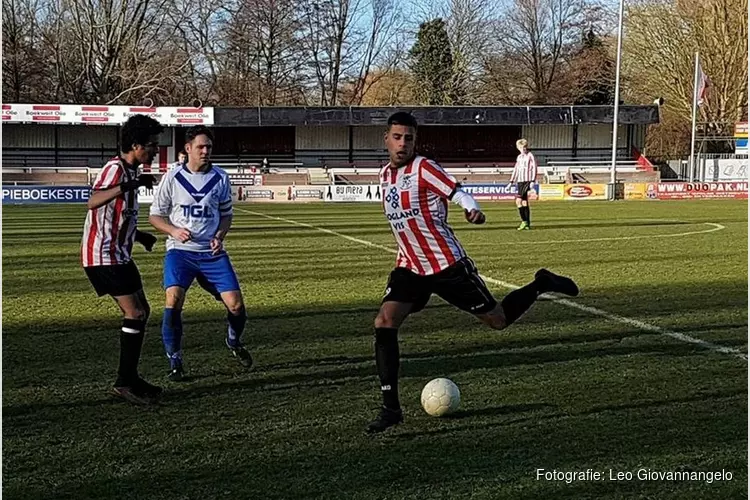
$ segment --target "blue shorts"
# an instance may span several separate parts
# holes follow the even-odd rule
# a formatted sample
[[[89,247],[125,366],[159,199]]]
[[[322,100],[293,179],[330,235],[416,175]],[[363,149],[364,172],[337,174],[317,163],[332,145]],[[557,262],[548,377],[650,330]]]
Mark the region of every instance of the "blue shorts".
[[[215,296],[223,292],[240,290],[239,283],[234,269],[227,253],[223,252],[217,255],[213,255],[209,252],[196,252],[173,249],[166,253],[164,263],[164,289],[177,285],[187,290],[191,285],[194,279],[198,280],[199,284],[210,293]]]

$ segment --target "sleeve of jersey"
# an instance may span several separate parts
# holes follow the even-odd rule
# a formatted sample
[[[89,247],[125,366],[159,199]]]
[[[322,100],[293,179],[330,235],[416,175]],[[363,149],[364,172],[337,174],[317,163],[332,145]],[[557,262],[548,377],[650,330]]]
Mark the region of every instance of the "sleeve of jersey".
[[[231,185],[229,179],[225,177],[224,189],[222,194],[222,198],[219,205],[220,216],[228,216],[233,214],[232,197]]]
[[[171,210],[171,184],[172,176],[164,175],[161,181],[154,191],[154,198],[149,211],[150,215],[154,215],[164,217],[169,217]]]
[[[119,164],[113,163],[104,167],[99,173],[94,183],[93,190],[105,190],[117,186],[122,181],[122,171]]]
[[[458,185],[455,178],[436,163],[428,160],[423,163],[422,170],[422,177],[428,189],[444,198],[449,199],[454,192]]]

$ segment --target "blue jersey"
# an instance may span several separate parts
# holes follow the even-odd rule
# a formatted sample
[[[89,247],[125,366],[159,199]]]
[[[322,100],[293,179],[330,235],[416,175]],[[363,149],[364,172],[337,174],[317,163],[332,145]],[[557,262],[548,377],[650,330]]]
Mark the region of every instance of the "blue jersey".
[[[210,251],[210,242],[218,230],[221,217],[232,215],[232,193],[229,178],[225,171],[212,165],[206,171],[193,173],[185,165],[165,173],[154,194],[154,200],[150,209],[150,214],[167,218],[172,225],[189,230],[192,238],[183,244],[169,235],[166,246],[167,250],[177,249],[197,252]]]

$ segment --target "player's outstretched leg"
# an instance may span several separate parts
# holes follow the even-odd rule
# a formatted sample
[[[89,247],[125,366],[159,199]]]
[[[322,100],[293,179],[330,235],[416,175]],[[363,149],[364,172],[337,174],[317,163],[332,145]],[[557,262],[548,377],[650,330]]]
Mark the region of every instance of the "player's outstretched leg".
[[[403,415],[398,396],[398,381],[400,361],[400,355],[398,341],[398,329],[411,310],[413,304],[390,301],[384,302],[375,321],[375,355],[382,396],[383,405],[376,418],[367,425],[366,433],[380,433],[393,426],[403,422]]]
[[[490,312],[476,315],[479,319],[493,328],[498,329],[503,329],[517,321],[536,301],[539,295],[550,292],[560,293],[571,296],[576,296],[580,293],[578,287],[572,279],[555,274],[545,269],[541,269],[536,272],[534,281],[522,287],[511,292]]]

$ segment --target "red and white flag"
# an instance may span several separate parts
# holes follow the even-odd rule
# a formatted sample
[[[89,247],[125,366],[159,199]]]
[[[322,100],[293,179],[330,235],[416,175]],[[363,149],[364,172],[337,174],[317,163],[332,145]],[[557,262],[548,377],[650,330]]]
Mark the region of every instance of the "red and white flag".
[[[710,80],[703,70],[699,59],[698,62],[698,66],[697,70],[698,74],[697,101],[698,106],[703,105],[709,87],[711,83]]]

